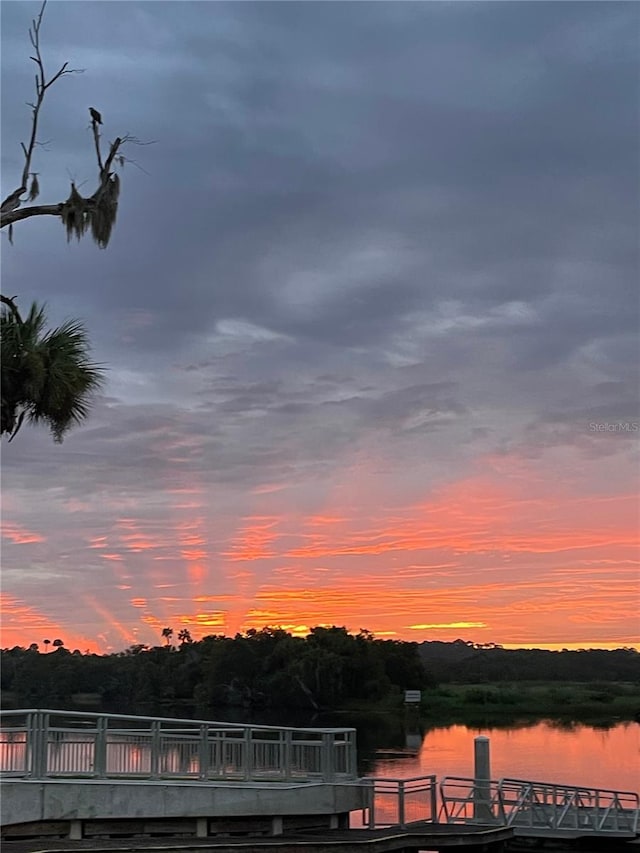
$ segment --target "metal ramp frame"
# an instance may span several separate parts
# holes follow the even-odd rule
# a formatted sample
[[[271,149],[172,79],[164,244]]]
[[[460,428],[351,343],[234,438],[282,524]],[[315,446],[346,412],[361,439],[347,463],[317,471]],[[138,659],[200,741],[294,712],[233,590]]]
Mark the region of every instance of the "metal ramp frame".
[[[507,778],[496,780],[479,780],[463,777],[446,777],[440,782],[441,812],[445,822],[481,825],[501,825],[512,827],[517,835],[561,837],[599,836],[623,838],[637,837],[640,814],[640,798],[637,793]]]

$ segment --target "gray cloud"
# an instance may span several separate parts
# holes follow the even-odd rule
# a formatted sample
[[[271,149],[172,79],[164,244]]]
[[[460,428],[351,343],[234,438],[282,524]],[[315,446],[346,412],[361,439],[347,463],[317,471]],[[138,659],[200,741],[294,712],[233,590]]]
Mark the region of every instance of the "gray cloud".
[[[86,318],[99,360],[109,366],[109,388],[87,425],[54,450],[44,435],[27,430],[3,453],[7,514],[50,526],[51,503],[40,495],[12,510],[11,497],[51,486],[88,500],[96,491],[115,505],[166,493],[168,484],[197,476],[206,493],[207,515],[222,506],[214,487],[225,484],[224,504],[240,512],[252,487],[294,482],[303,490],[331,480],[342,460],[368,445],[398,458],[387,472],[390,493],[413,466],[427,483],[462,474],[476,456],[515,448],[584,447],[574,424],[596,416],[632,417],[638,402],[638,110],[637,5],[617,3],[101,3],[60,1],[47,8],[42,44],[50,69],[67,60],[86,71],[53,87],[41,134],[52,142],[36,156],[44,202],[66,195],[70,176],[90,186],[95,170],[86,110],[91,103],[103,111],[107,137],[126,131],[156,144],[128,149],[140,167],[125,165],[119,219],[111,246],[103,253],[87,242],[67,246],[57,221],[26,221],[16,228],[14,247],[4,246],[4,288],[22,300],[47,300],[54,323],[68,314]],[[36,2],[2,4],[2,173],[5,188],[16,182],[21,167],[19,142],[27,133],[31,79],[26,33]]]

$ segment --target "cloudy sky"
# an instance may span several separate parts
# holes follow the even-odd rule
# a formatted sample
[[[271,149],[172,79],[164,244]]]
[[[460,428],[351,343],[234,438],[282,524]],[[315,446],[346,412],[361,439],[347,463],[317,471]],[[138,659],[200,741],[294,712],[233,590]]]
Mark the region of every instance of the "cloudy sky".
[[[71,178],[88,195],[96,177],[87,107],[102,111],[105,141],[127,132],[154,144],[128,147],[116,232],[106,252],[88,241],[68,243],[57,219],[32,219],[16,225],[13,248],[3,235],[3,293],[47,302],[52,324],[74,315],[85,319],[97,361],[108,367],[108,383],[88,422],[56,447],[46,432],[27,426],[3,451],[3,646],[61,638],[71,647],[118,651],[135,642],[158,643],[164,626],[188,628],[195,637],[275,624],[304,634],[310,625],[334,624],[404,639],[438,639],[556,647],[637,645],[638,640],[639,236],[639,4],[622,2],[54,2],[47,7],[42,33],[44,59],[52,73],[64,60],[85,72],[59,80],[46,99],[37,157],[42,203],[65,199]],[[18,186],[34,81],[26,31],[39,3],[2,2],[2,177],[5,193]]]

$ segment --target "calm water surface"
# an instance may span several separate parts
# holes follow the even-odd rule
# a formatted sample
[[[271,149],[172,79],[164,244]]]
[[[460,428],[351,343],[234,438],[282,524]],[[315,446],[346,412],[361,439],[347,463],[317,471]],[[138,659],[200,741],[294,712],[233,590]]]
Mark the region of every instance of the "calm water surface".
[[[400,750],[385,752],[383,748],[378,748],[374,759],[365,770],[367,775],[403,778],[428,774],[471,777],[473,773],[474,738],[480,734],[490,738],[491,774],[494,779],[505,777],[640,792],[640,723],[622,722],[608,729],[581,724],[566,725],[542,720],[534,724],[501,728],[470,728],[460,725],[432,729],[422,736],[406,726],[404,748],[407,754],[398,754]]]

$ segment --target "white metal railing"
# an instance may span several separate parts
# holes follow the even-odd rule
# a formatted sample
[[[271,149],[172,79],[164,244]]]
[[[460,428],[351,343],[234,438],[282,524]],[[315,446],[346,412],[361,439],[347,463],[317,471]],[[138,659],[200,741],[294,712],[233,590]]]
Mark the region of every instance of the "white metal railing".
[[[363,824],[370,829],[394,826],[406,828],[407,824],[419,821],[430,823],[437,823],[437,780],[435,775],[406,778],[372,777],[366,780],[371,786],[370,804],[363,817]]]
[[[498,783],[507,825],[533,828],[542,825],[555,830],[563,830],[623,833],[636,833],[638,828],[640,797],[635,793],[553,784],[514,779],[503,779]]]
[[[497,781],[490,780],[477,780],[472,778],[448,776],[441,779],[440,786],[441,812],[446,823],[457,823],[468,824],[475,823],[484,825],[491,824],[505,825],[506,821]]]
[[[440,783],[440,795],[444,819],[446,823],[493,824],[509,826],[524,834],[614,834],[632,836],[637,835],[640,815],[640,796],[635,793],[505,778],[498,781],[446,776]]]
[[[284,728],[206,721],[29,709],[0,712],[0,771],[4,776],[38,779],[53,777],[86,778],[172,778],[208,780],[323,780],[355,780],[357,776],[355,728]]]

